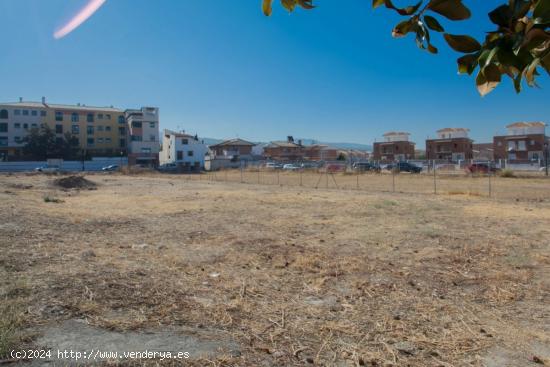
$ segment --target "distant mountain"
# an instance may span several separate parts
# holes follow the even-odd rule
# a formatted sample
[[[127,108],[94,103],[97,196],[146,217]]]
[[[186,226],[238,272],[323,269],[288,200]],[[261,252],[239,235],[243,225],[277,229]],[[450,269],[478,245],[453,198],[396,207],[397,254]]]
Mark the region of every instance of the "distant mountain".
[[[329,142],[323,142],[312,139],[303,139],[305,138],[299,139],[299,138],[294,140],[296,141],[301,140],[303,145],[309,145],[318,144],[327,145],[336,148],[344,150],[365,150],[372,151],[372,145],[363,144],[357,143],[351,143],[341,142],[337,143]],[[201,137],[200,139],[203,140],[206,145],[212,145],[217,144],[223,141],[223,139],[209,138],[205,138]],[[254,142],[260,144],[265,144],[263,145],[269,144],[266,142]]]

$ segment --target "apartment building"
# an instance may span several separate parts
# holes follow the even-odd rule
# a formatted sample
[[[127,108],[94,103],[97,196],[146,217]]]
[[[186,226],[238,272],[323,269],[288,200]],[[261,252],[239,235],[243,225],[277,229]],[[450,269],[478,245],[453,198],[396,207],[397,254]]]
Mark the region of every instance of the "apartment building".
[[[430,160],[443,160],[453,162],[462,161],[473,158],[473,140],[468,137],[469,129],[463,128],[445,128],[437,131],[437,139],[426,139],[426,158]]]
[[[147,120],[155,123],[142,131],[147,137],[147,141],[151,139],[152,134],[156,136],[156,147],[151,147],[151,154],[158,153],[158,108],[145,107],[140,110],[123,110],[112,106],[108,107],[95,107],[82,104],[70,105],[48,103],[44,97],[41,102],[30,102],[21,100],[11,103],[0,103],[0,158],[13,157],[21,157],[24,144],[23,140],[33,128],[38,128],[43,124],[47,124],[55,132],[58,139],[63,139],[65,133],[69,133],[78,140],[79,148],[83,154],[90,156],[116,156],[141,153],[141,146],[128,143],[130,137],[129,132],[134,132],[138,136],[138,131],[129,128],[128,119],[134,115],[126,111],[140,111],[143,115],[147,116]]]
[[[331,147],[327,145],[317,144],[304,146],[304,159],[314,161],[333,161],[337,160],[339,154],[339,150]]]
[[[238,159],[251,159],[253,154],[252,151],[253,147],[257,144],[238,138],[230,139],[217,144],[211,145],[209,147],[212,153],[213,157],[220,158],[226,158],[226,157]]]
[[[164,130],[162,140],[162,149],[159,155],[161,165],[162,164],[174,163],[181,167],[181,171],[199,171],[203,169],[205,164],[205,157],[209,151],[207,145],[196,136],[188,135],[190,134],[176,132],[169,130]]]
[[[295,142],[293,136],[288,136],[286,141],[275,141],[271,143],[264,147],[264,157],[267,159],[281,161],[296,161],[304,159],[304,147],[301,142],[302,141]]]
[[[160,141],[159,138],[159,109],[155,107],[143,107],[140,109],[132,109],[126,110],[124,116],[128,129],[128,135],[129,139],[128,146],[128,161],[130,165],[136,164],[156,166],[159,162]]]
[[[410,134],[406,132],[389,132],[383,135],[385,141],[381,142],[375,142],[373,145],[373,156],[374,160],[379,161],[387,162],[402,161],[415,158],[415,143],[409,141]]]
[[[543,158],[544,144],[549,142],[549,138],[545,132],[546,124],[542,122],[518,122],[506,126],[507,134],[502,136],[494,136],[493,141],[493,150],[495,160],[507,160],[511,162],[532,161],[537,161]]]

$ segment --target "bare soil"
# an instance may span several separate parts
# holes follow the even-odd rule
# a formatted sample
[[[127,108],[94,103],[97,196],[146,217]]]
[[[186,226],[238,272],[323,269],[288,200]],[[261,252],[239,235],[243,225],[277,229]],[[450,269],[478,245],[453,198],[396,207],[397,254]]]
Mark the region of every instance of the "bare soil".
[[[52,184],[55,177],[43,175],[0,175],[0,296],[5,304],[18,305],[22,318],[19,346],[54,345],[51,330],[77,321],[96,331],[128,336],[129,341],[136,335],[154,335],[166,327],[173,335],[193,336],[197,350],[209,351],[208,357],[194,352],[185,365],[292,366],[536,366],[550,361],[550,191],[542,190],[549,182],[522,177],[498,182],[502,195],[491,198],[469,193],[466,178],[447,178],[450,189],[434,195],[422,191],[429,177],[400,178],[412,182],[396,192],[372,192],[367,190],[341,189],[278,184],[253,185],[254,173],[250,173],[250,183],[217,182],[212,178],[146,174],[131,176],[114,174],[85,176],[98,190],[64,190]],[[109,364],[130,365],[137,361],[116,361]],[[44,202],[45,196],[59,198],[58,202]],[[174,361],[154,361],[168,366]]]

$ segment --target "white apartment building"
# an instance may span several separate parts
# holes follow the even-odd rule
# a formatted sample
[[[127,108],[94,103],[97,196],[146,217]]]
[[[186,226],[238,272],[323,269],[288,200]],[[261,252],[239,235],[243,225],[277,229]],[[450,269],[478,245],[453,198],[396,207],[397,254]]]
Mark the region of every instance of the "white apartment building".
[[[183,171],[199,171],[204,169],[205,157],[209,151],[208,147],[197,136],[193,136],[185,133],[180,133],[169,130],[164,130],[162,140],[162,149],[159,154],[160,164],[176,163]]]
[[[157,165],[159,160],[160,145],[159,132],[159,109],[155,107],[143,107],[138,110],[125,110],[125,117],[129,131],[128,156],[129,164]]]

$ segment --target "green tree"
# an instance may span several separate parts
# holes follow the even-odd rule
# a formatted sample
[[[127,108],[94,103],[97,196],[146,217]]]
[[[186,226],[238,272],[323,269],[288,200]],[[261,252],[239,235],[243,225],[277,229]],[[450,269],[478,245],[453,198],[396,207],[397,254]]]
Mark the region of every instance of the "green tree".
[[[45,160],[49,158],[75,159],[78,149],[78,139],[70,133],[68,132],[61,138],[57,138],[54,130],[46,124],[42,124],[39,128],[32,128],[27,136],[22,140],[25,144],[23,148],[23,153],[33,159],[41,160]]]
[[[475,82],[478,90],[482,97],[495,89],[505,75],[512,79],[516,92],[520,93],[523,80],[531,87],[537,86],[536,77],[540,75],[539,69],[550,75],[550,0],[509,0],[492,11],[487,15],[495,28],[488,32],[482,43],[471,36],[446,33],[445,28],[435,16],[443,17],[455,22],[470,18],[471,13],[461,0],[421,0],[414,4],[403,7],[396,7],[392,0],[372,0],[373,9],[383,6],[406,18],[393,28],[392,35],[396,38],[413,34],[418,47],[436,55],[439,50],[432,44],[431,31],[441,33],[449,46],[454,50],[463,54],[457,61],[459,73],[471,75],[477,71]],[[313,0],[281,0],[281,5],[291,13],[297,7],[308,9],[314,9]],[[271,15],[273,0],[262,0],[263,11],[267,16]]]

